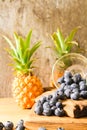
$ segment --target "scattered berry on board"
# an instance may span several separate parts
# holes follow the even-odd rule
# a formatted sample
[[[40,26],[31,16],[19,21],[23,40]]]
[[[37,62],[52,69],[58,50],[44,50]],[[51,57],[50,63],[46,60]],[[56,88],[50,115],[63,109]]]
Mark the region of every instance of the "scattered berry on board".
[[[4,124],[4,126],[5,130],[13,130],[14,125],[13,122],[9,121],[6,121]]]

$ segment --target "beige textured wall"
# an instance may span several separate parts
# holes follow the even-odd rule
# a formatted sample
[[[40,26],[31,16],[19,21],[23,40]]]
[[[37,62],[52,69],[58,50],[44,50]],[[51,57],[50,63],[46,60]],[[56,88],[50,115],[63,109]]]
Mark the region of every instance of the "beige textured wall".
[[[42,81],[44,87],[45,87],[49,86],[49,82],[51,73],[52,66],[55,61],[55,56],[54,58],[52,51],[49,49],[44,48],[49,45],[49,46],[53,46],[53,44],[51,40],[49,35],[56,31],[57,27],[61,28],[63,33],[66,35],[75,27],[77,26],[81,26],[82,27],[77,34],[75,38],[78,41],[82,48],[87,48],[87,0],[0,0],[0,34],[3,34],[7,36],[13,40],[13,32],[15,31],[22,35],[22,36],[26,35],[31,28],[33,29],[33,33],[32,40],[33,42],[37,40],[42,40],[42,44],[43,43],[36,55],[39,59],[37,62],[37,66],[39,66],[39,67],[35,72],[40,78]],[[4,49],[9,47],[5,41],[3,40],[1,36],[0,37],[0,97],[6,97],[12,96],[11,89],[11,84],[13,77],[12,68],[8,65],[10,61],[9,57],[7,53]],[[83,52],[83,55],[87,56],[87,54]]]

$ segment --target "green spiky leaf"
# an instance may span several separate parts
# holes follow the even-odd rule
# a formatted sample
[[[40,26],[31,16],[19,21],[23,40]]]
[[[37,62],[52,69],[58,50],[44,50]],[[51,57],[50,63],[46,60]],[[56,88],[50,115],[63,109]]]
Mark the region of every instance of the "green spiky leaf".
[[[52,34],[51,37],[54,43],[54,50],[56,53],[58,58],[59,57],[60,57],[65,54],[69,53],[74,45],[77,45],[78,47],[78,43],[77,42],[73,40],[75,35],[79,28],[78,26],[77,28],[73,29],[67,37],[64,37],[60,29],[56,29],[58,30]]]
[[[25,50],[28,48],[30,48],[30,42],[32,34],[32,30],[30,30],[25,40]]]
[[[34,44],[31,48],[30,45],[32,43],[30,43],[32,32],[32,30],[30,30],[27,36],[24,38],[23,37],[18,35],[17,33],[14,33],[15,47],[13,44],[10,39],[5,36],[3,36],[5,40],[6,40],[10,47],[10,50],[8,50],[9,54],[14,61],[14,67],[16,70],[21,72],[22,73],[26,72],[26,73],[30,71],[28,70],[31,70],[33,62],[34,62],[34,59],[32,57],[33,55],[40,46],[41,44],[41,42],[38,42],[34,43]]]

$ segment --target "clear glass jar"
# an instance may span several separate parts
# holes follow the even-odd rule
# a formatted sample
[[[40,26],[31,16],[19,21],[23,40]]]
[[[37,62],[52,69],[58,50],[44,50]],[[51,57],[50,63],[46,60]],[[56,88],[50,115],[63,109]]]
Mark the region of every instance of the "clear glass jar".
[[[69,53],[65,55],[58,59],[53,66],[52,71],[52,79],[54,86],[58,88],[59,87],[57,83],[58,77],[59,79],[62,75],[63,77],[64,72],[66,71],[70,71],[72,74],[79,73],[81,74],[83,78],[87,78],[87,58],[84,56],[80,54],[76,53]]]

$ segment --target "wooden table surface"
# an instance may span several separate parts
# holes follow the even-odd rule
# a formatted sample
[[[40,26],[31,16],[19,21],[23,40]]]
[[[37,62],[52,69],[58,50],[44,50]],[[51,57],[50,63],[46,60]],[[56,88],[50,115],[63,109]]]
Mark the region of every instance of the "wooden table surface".
[[[22,119],[25,121],[25,125],[28,130],[39,130],[37,129],[41,126],[43,126],[47,128],[47,130],[57,130],[58,127],[63,127],[64,129],[65,130],[87,130],[87,118],[83,118],[77,119],[66,117],[62,118],[52,117],[46,117],[35,115],[35,112],[34,114],[31,108],[31,110],[29,109],[24,109],[24,110],[22,109],[18,106],[17,105],[14,100],[15,99],[9,98],[1,98],[0,101],[0,121],[3,122],[7,121],[11,121],[16,125],[19,120]]]
[[[21,119],[25,120],[26,122],[27,118],[27,114],[28,116],[30,111],[29,109],[24,109],[24,110],[18,106],[15,102],[13,98],[0,98],[0,121],[4,122],[7,121],[11,121],[15,124]]]

